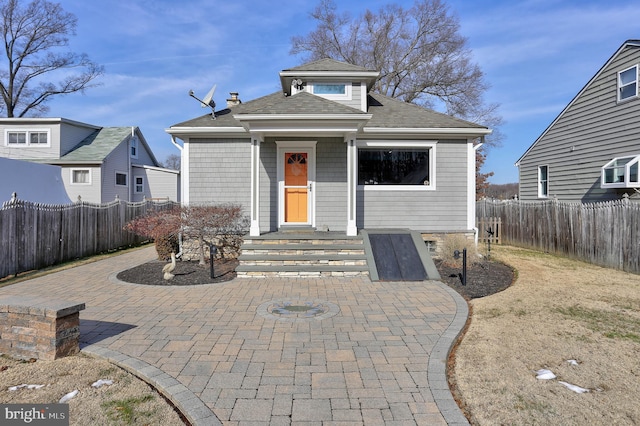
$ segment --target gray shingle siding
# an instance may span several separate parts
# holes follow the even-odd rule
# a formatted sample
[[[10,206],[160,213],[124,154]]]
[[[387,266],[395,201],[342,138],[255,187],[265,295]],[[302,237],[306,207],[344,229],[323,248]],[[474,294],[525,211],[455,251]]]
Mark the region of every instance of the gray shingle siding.
[[[548,190],[550,198],[556,198],[562,201],[590,202],[619,199],[625,191],[613,189],[600,189],[601,167],[615,157],[640,154],[640,98],[617,103],[617,73],[632,66],[640,63],[640,51],[639,47],[627,46],[585,88],[573,101],[556,121],[520,161],[520,198],[524,200],[538,200],[538,166],[547,165],[549,170]]]
[[[250,179],[251,175],[250,166],[250,139],[243,140],[231,139],[191,139],[189,153],[190,177],[190,190],[189,199],[191,204],[210,203],[237,203],[243,205],[247,210],[250,203]]]
[[[340,137],[331,139],[319,139],[316,149],[316,203],[316,225],[320,230],[326,227],[330,230],[337,231],[346,231],[347,215],[347,151],[346,144]]]
[[[419,231],[428,232],[459,231],[468,230],[467,223],[468,200],[466,191],[468,178],[467,155],[467,144],[463,141],[448,141],[442,140],[437,143],[436,150],[436,164],[435,168],[436,190],[432,191],[381,191],[358,189],[357,197],[358,228],[384,228],[403,227]]]
[[[261,232],[268,232],[277,230],[278,226],[278,193],[277,170],[277,149],[274,140],[268,140],[260,144],[260,157],[261,161],[260,174],[260,192],[259,196],[260,212],[260,222]]]

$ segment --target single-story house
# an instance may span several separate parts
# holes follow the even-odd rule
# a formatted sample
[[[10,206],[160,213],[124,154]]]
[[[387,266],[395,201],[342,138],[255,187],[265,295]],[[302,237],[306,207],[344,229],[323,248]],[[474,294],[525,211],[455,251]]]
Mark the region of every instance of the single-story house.
[[[377,71],[329,59],[323,59],[279,72],[281,91],[246,102],[241,102],[237,93],[232,93],[225,108],[174,125],[166,130],[177,144],[181,139],[182,202],[188,204],[215,203],[240,203],[250,218],[250,235],[254,236],[294,228],[334,231],[354,237],[362,229],[400,228],[421,232],[426,241],[434,234],[452,233],[475,234],[475,143],[491,131],[486,127],[372,92],[372,88],[379,75]]]

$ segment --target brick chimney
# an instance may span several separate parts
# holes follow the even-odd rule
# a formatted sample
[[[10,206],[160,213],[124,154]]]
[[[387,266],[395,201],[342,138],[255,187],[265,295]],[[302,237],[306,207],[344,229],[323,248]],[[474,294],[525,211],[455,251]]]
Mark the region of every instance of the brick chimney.
[[[228,99],[227,100],[227,108],[231,108],[238,105],[242,103],[242,102],[238,97],[238,92],[230,92],[230,96],[232,96]]]

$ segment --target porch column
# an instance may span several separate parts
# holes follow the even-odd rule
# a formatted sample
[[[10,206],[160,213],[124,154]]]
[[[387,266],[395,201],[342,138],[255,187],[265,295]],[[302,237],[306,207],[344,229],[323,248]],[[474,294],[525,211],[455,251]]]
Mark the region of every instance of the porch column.
[[[356,196],[357,174],[357,153],[355,135],[351,135],[346,138],[347,146],[347,190],[348,194],[347,217],[347,229],[346,234],[349,236],[356,236],[358,232],[356,224]]]
[[[250,223],[250,230],[249,232],[250,236],[259,236],[260,232],[259,219],[260,215],[259,206],[259,182],[260,160],[260,139],[252,134],[251,141],[251,190]]]

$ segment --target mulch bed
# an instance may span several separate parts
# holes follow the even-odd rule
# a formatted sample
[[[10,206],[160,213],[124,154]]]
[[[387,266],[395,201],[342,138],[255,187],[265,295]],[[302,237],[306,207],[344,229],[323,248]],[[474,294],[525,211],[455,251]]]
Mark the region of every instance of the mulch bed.
[[[513,283],[515,276],[514,270],[509,266],[499,262],[484,260],[467,266],[466,285],[462,286],[462,267],[452,267],[445,264],[440,260],[435,260],[434,262],[441,276],[441,281],[455,290],[467,299],[474,299],[488,296],[504,290]]]
[[[162,268],[169,262],[156,261],[152,261],[121,272],[116,276],[119,280],[131,283],[151,285],[173,286],[196,285],[218,283],[233,280],[236,276],[235,268],[239,265],[237,259],[218,259],[214,261],[214,278],[211,278],[210,268],[210,264],[201,265],[196,261],[177,261],[175,270],[173,271],[174,277],[170,281],[163,278]]]
[[[200,265],[194,261],[178,261],[173,272],[174,278],[170,280],[164,280],[162,270],[166,262],[158,261],[152,261],[121,272],[116,276],[119,280],[131,283],[151,285],[172,286],[194,285],[218,283],[233,280],[236,276],[235,269],[238,264],[237,259],[217,259],[214,263],[214,279],[211,278],[209,265]],[[467,267],[467,284],[463,286],[461,280],[462,269],[445,265],[442,261],[436,259],[435,264],[441,276],[441,281],[455,290],[467,299],[479,298],[494,294],[507,288],[511,285],[514,279],[514,272],[512,268],[499,262],[483,260]]]

